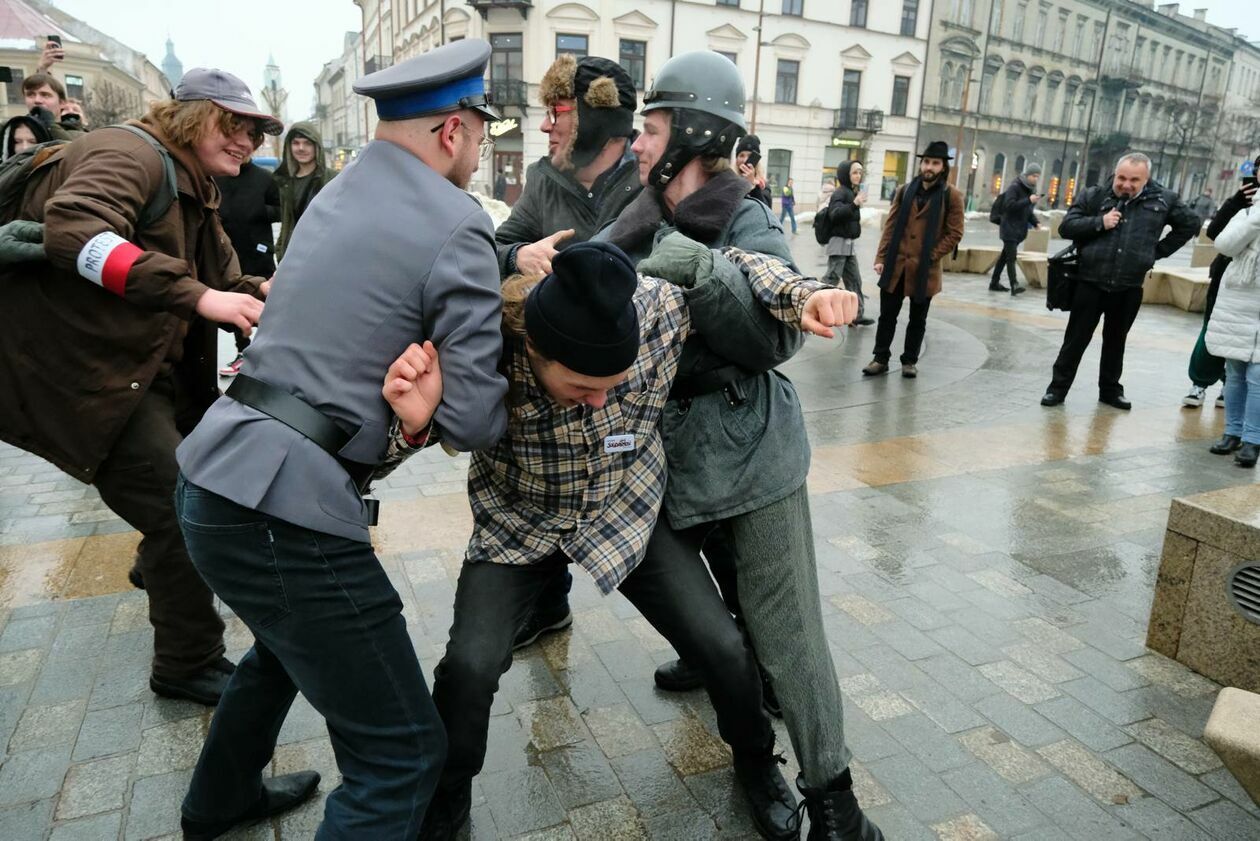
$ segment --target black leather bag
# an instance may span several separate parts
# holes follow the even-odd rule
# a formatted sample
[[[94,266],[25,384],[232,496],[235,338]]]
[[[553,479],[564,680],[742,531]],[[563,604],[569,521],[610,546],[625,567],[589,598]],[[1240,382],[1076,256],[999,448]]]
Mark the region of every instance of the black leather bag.
[[[1048,270],[1046,303],[1047,309],[1070,311],[1078,281],[1080,268],[1079,256],[1075,243],[1048,258]]]

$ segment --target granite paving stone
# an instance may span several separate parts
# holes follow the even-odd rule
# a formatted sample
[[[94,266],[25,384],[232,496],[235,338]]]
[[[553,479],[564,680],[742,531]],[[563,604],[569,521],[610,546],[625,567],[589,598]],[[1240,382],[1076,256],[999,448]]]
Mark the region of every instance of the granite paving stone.
[[[116,811],[55,825],[48,841],[102,841],[102,839],[115,839],[119,836],[122,824],[122,811]]]
[[[179,832],[180,806],[191,779],[192,771],[186,770],[142,778],[135,781],[130,798],[130,805],[124,831],[124,841],[141,841],[170,833],[175,834]]]
[[[138,749],[141,741],[141,724],[144,714],[144,706],[141,702],[122,706],[88,712],[81,726],[73,757],[76,762]]]
[[[11,839],[32,839],[43,838],[52,821],[53,799],[45,799],[0,809],[0,838]]]
[[[135,755],[125,754],[71,766],[67,774],[56,809],[55,816],[58,822],[120,809],[124,807],[129,778],[135,766]]]
[[[1219,798],[1218,793],[1205,785],[1142,745],[1130,744],[1105,753],[1106,760],[1143,788],[1179,810],[1186,811],[1202,806]]]
[[[1102,803],[1117,805],[1133,801],[1143,796],[1143,791],[1123,774],[1074,741],[1065,740],[1060,742],[1040,748],[1038,753],[1078,786]]]
[[[1235,804],[1227,800],[1221,800],[1188,813],[1189,817],[1207,832],[1210,837],[1222,841],[1253,841],[1260,836],[1260,819],[1241,809]]]
[[[1118,819],[1061,777],[1053,776],[1025,785],[1020,790],[1024,797],[1051,819],[1060,832],[1077,841],[1097,841],[1103,838],[1112,841],[1140,841],[1141,836],[1127,827]]]
[[[1024,783],[1049,774],[1050,770],[1038,757],[1011,740],[1006,734],[989,726],[959,735],[959,741],[979,759],[1008,781],[1017,784]]]
[[[535,767],[517,769],[482,775],[479,779],[496,826],[504,836],[515,835],[560,823],[564,820],[566,814],[559,802],[543,769]]]
[[[1132,742],[1132,737],[1097,714],[1072,697],[1061,696],[1035,705],[1034,709],[1047,719],[1056,724],[1078,741],[1093,751],[1105,751]]]
[[[1207,745],[1186,735],[1158,717],[1126,726],[1126,731],[1135,737],[1138,741],[1192,775],[1200,775],[1221,767],[1221,760]]]
[[[59,790],[70,763],[70,744],[12,753],[4,757],[0,770],[0,808],[53,797]]]
[[[1141,833],[1144,837],[1166,841],[1208,841],[1211,837],[1189,819],[1183,816],[1157,798],[1145,797],[1131,803],[1110,807],[1109,811],[1127,826]]]
[[[974,709],[984,716],[1006,734],[1023,745],[1034,747],[1060,740],[1064,737],[1063,731],[1041,715],[1034,708],[1004,692],[981,699],[975,703]]]

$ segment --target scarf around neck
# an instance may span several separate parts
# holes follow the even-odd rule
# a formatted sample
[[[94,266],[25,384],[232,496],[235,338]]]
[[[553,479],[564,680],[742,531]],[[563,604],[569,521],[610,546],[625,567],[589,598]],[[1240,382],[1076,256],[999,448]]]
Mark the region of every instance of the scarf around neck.
[[[916,177],[905,188],[889,244],[883,273],[878,282],[879,287],[891,293],[900,278],[894,278],[902,239],[910,214],[914,211],[917,198],[922,190],[929,204],[924,232],[922,247],[915,284],[914,300],[920,304],[927,299],[927,280],[931,267],[931,253],[939,237],[944,211],[944,205],[948,192],[948,185],[942,180],[924,192],[921,177]]]

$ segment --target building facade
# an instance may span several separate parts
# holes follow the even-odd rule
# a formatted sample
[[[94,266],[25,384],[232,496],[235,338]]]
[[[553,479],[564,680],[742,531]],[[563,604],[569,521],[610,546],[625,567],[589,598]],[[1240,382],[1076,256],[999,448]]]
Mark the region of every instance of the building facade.
[[[929,3],[924,0],[898,0],[879,4],[864,0],[489,0],[355,0],[362,10],[364,63],[376,69],[463,37],[479,37],[491,42],[494,51],[488,76],[492,95],[505,112],[505,120],[494,127],[497,138],[494,163],[477,174],[485,184],[501,169],[509,182],[509,201],[522,189],[525,166],[546,154],[546,138],[538,129],[544,115],[537,99],[537,83],[559,53],[599,55],[617,60],[628,69],[642,92],[657,70],[673,54],[710,48],[728,56],[741,70],[749,96],[746,111],[751,130],[760,137],[767,178],[776,189],[793,177],[800,206],[811,207],[822,183],[840,161],[853,157],[866,163],[873,202],[889,196],[911,171],[925,66]],[[375,116],[365,112],[364,137],[370,136]]]
[[[342,54],[336,59],[325,64],[314,82],[315,119],[329,157],[329,165],[340,171],[366,139],[365,114],[362,98],[353,93],[353,85],[363,73],[362,38],[360,32],[347,32],[344,37]]]
[[[1233,34],[1208,24],[1205,10],[1182,16],[1176,3],[1156,7],[1131,0],[938,0],[931,23],[932,33],[921,135],[947,141],[956,152],[954,179],[966,193],[969,207],[987,208],[999,191],[1029,163],[1040,163],[1049,207],[1066,206],[1080,183],[1093,184],[1106,176],[1119,153],[1132,149],[1147,153],[1154,163],[1153,178],[1188,195],[1221,178],[1222,147],[1233,148],[1245,142],[1231,125],[1227,92],[1236,62],[1254,62],[1255,47]],[[1236,111],[1244,100],[1231,102]]]
[[[162,71],[143,54],[41,0],[0,0],[0,66],[9,67],[12,80],[4,86],[3,119],[27,112],[22,91],[22,78],[34,73],[48,35],[56,33],[62,40],[65,58],[53,66],[51,73],[65,85],[69,97],[83,101],[89,120],[99,124],[140,116],[152,101],[167,98],[169,89]]]

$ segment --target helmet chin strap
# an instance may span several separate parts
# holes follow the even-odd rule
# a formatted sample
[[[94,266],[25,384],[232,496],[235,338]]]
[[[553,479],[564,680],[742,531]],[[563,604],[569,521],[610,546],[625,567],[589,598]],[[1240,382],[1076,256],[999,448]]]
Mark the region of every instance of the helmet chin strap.
[[[649,185],[663,190],[692,160],[701,154],[703,150],[686,146],[675,141],[680,132],[679,121],[679,114],[676,110],[671,112],[670,139],[665,151],[654,167],[649,171]]]

